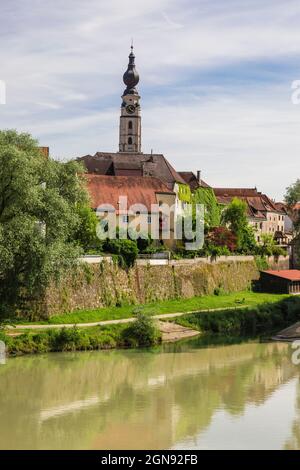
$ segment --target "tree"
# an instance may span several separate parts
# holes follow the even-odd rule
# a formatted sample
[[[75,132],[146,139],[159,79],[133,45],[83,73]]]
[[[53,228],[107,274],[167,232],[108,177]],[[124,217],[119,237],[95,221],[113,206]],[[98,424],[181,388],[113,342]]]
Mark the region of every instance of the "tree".
[[[296,204],[300,202],[300,179],[296,179],[298,180],[293,184],[287,188],[285,197],[285,201],[289,208],[291,217],[292,217],[294,225],[295,228],[298,233],[300,232],[300,210],[297,208],[295,209]]]
[[[232,252],[236,251],[237,247],[237,236],[230,230],[226,227],[225,227],[219,226],[221,227],[216,227],[211,230],[210,231],[207,238],[212,245],[217,246],[225,247],[231,252]]]
[[[257,253],[261,256],[274,256],[285,255],[286,253],[276,242],[271,234],[262,234],[261,237],[261,245],[257,247]]]
[[[293,207],[296,203],[300,202],[300,179],[296,179],[298,180],[293,184],[286,188],[285,202],[289,207]]]
[[[247,217],[247,203],[237,198],[234,198],[224,211],[222,215],[222,220],[223,224],[227,225],[230,230],[236,235],[237,239],[237,248],[239,252],[244,253],[251,253],[256,247],[256,243],[254,233],[252,227],[249,225]]]
[[[293,221],[295,232],[296,230],[296,235],[293,242],[295,251],[296,257],[300,258],[300,211],[297,206],[295,210],[295,205],[300,202],[300,179],[297,179],[297,181],[286,189],[285,201],[289,207],[291,217]]]
[[[89,205],[84,204],[76,206],[76,211],[79,218],[79,223],[71,237],[80,246],[84,249],[85,253],[93,251],[100,253],[102,250],[103,245],[103,241],[98,238],[96,231],[99,220],[95,212],[91,209]]]
[[[87,204],[88,196],[84,187],[83,168],[75,162],[63,163],[47,159],[42,154],[36,141],[29,134],[19,134],[15,131],[0,131],[0,302],[3,307],[26,308],[27,302],[40,299],[51,278],[58,278],[65,269],[74,265],[81,251],[72,240],[72,236],[80,221],[76,208],[78,204]]]

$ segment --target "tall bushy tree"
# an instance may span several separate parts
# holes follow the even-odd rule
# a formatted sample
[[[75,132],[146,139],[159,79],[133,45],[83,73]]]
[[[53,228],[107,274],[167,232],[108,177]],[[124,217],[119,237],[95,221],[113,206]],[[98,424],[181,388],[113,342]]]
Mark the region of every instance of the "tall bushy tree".
[[[294,209],[295,205],[300,202],[300,179],[297,179],[297,181],[286,189],[285,201],[286,203],[289,207],[294,224],[295,228],[299,233],[300,231],[300,210],[298,209]]]
[[[300,179],[297,179],[295,183],[289,186],[286,190],[285,201],[287,205],[291,207],[295,205],[296,203],[300,202]]]
[[[90,252],[94,252],[101,253],[103,245],[103,241],[97,237],[97,227],[99,220],[94,210],[93,210],[86,204],[80,204],[76,207],[76,211],[79,218],[79,223],[76,228],[73,234],[72,233],[72,238],[86,253]]]
[[[236,235],[237,239],[237,248],[239,252],[246,253],[250,253],[254,251],[256,247],[256,243],[254,233],[252,227],[249,225],[247,217],[247,206],[245,202],[237,198],[234,198],[224,211],[222,215],[222,220],[224,224],[228,226],[231,231]]]
[[[84,188],[82,167],[75,162],[63,163],[45,158],[39,149],[36,141],[29,134],[19,134],[15,131],[0,131],[0,305],[21,308],[29,301],[40,297],[50,278],[57,277],[66,268],[74,264],[80,251],[71,240],[80,219],[76,210],[77,204],[87,204],[88,197]]]
[[[300,179],[298,178],[295,183],[289,186],[286,191],[285,200],[286,203],[289,207],[291,216],[293,220],[294,226],[296,232],[296,236],[294,241],[295,245],[295,251],[300,259],[300,210],[294,208],[296,204],[300,202]]]

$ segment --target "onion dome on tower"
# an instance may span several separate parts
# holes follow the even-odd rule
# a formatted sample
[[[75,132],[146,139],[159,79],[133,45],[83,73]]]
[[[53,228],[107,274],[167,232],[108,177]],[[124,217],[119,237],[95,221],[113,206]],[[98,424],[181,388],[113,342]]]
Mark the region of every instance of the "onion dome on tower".
[[[141,153],[141,118],[140,97],[136,87],[139,82],[139,75],[135,68],[135,56],[133,52],[133,45],[131,45],[131,51],[129,55],[129,63],[126,71],[123,76],[123,80],[126,88],[122,96],[120,123],[119,134],[119,152],[132,153]]]
[[[133,45],[131,45],[131,51],[129,55],[129,60],[128,67],[126,71],[123,76],[123,81],[127,88],[125,89],[124,94],[124,95],[133,94],[137,95],[138,93],[136,89],[137,88],[135,88],[139,81],[139,75],[135,67],[135,56],[133,52]]]

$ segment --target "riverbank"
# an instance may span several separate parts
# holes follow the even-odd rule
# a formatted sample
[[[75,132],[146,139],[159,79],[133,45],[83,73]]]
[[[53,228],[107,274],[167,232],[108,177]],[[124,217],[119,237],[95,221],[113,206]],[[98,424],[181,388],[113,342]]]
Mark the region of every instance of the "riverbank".
[[[64,327],[57,329],[49,327],[38,332],[32,328],[26,331],[19,330],[19,336],[8,336],[5,332],[0,333],[0,338],[5,342],[8,355],[30,354],[63,351],[89,350],[136,347],[151,346],[162,342],[162,332],[157,329],[151,333],[151,340],[144,342],[143,335],[149,337],[146,316],[144,315],[144,324],[138,325],[137,321],[123,322],[116,324],[79,328],[75,325],[68,329]],[[275,332],[300,320],[300,297],[293,296],[289,297],[282,296],[278,302],[260,304],[252,307],[245,307],[223,310],[190,313],[174,317],[173,321],[177,324],[186,328],[199,331],[203,336],[252,337],[271,335]],[[169,323],[171,318],[167,315]]]
[[[174,319],[177,324],[200,331],[204,335],[210,335],[250,337],[255,337],[259,335],[267,336],[278,332],[281,328],[286,328],[300,320],[300,296],[291,296],[274,303],[262,304],[255,307],[218,311],[208,313],[206,312],[200,314],[194,313],[181,316]]]
[[[260,304],[277,302],[284,298],[288,298],[288,295],[276,294],[260,293],[248,291],[241,291],[226,294],[218,293],[218,295],[210,295],[161,301],[137,305],[126,305],[84,310],[79,310],[69,313],[61,314],[53,316],[47,320],[31,322],[21,318],[12,320],[14,324],[41,325],[63,325],[68,324],[70,325],[88,323],[95,323],[107,321],[126,319],[132,317],[133,311],[141,309],[145,312],[153,315],[157,315],[184,313],[198,312],[212,309],[227,308],[233,308],[237,306],[247,306],[251,307]]]

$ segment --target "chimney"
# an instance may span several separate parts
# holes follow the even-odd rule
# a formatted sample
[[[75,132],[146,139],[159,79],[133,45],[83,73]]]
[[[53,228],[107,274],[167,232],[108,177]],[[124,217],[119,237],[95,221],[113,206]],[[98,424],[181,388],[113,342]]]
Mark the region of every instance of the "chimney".
[[[199,169],[197,172],[197,180],[200,186],[201,186],[201,172]]]
[[[39,149],[43,156],[47,159],[49,158],[49,147],[39,147]]]

